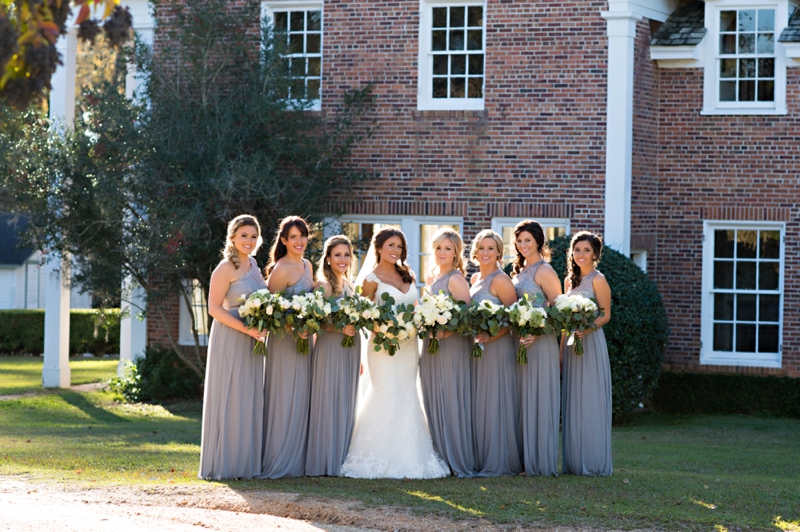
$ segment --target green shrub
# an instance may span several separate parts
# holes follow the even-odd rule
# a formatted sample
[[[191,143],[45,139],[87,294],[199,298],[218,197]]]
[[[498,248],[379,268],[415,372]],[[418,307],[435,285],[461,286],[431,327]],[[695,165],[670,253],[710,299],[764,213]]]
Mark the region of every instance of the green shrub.
[[[669,331],[667,315],[656,285],[640,268],[627,257],[612,249],[605,248],[598,268],[606,277],[612,291],[612,318],[604,328],[609,354],[612,380],[613,412],[615,422],[626,421],[634,410],[650,398],[658,382],[663,358],[668,341]],[[563,283],[566,273],[566,258],[569,247],[569,237],[562,237],[550,243],[552,251],[552,264]]]
[[[101,355],[108,353],[120,353],[120,309],[70,309],[70,328],[69,351],[71,355],[86,353]],[[30,355],[40,355],[44,349],[44,309],[22,309],[20,310],[0,310],[0,354],[9,355],[15,354]]]
[[[139,358],[127,368],[124,376],[111,379],[108,384],[112,390],[119,394],[128,402],[159,402],[171,399],[192,398],[199,397],[202,381],[198,375],[181,361],[172,349],[157,347],[147,347],[144,357]]]
[[[673,414],[753,414],[800,418],[800,379],[785,377],[677,372],[663,372],[652,400],[653,408],[659,412]]]

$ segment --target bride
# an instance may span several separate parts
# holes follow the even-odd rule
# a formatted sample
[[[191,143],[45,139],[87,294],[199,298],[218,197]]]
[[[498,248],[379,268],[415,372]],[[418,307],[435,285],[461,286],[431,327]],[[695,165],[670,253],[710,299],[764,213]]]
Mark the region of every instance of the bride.
[[[359,406],[349,452],[341,469],[341,475],[354,478],[438,478],[450,475],[449,468],[434,450],[428,426],[422,406],[418,383],[419,343],[415,337],[400,342],[394,357],[383,351],[375,351],[373,342],[362,342],[366,347],[367,370],[370,382]],[[397,304],[414,304],[419,296],[413,275],[405,262],[407,254],[405,237],[399,229],[383,228],[374,235],[365,263],[356,281],[356,285],[362,286],[362,295],[379,302],[383,293],[387,291]]]

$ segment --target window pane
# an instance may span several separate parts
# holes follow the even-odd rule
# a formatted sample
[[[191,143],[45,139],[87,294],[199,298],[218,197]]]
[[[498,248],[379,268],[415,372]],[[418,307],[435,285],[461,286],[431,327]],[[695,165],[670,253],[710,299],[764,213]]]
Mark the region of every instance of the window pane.
[[[735,78],[736,74],[737,60],[735,59],[722,59],[720,63],[720,78]]]
[[[315,54],[320,53],[321,49],[321,34],[307,34],[306,41],[306,53]]]
[[[468,79],[468,98],[483,98],[483,77],[472,77]]]
[[[320,99],[320,79],[309,79],[307,83],[307,88],[308,92],[307,96],[309,99],[316,100]]]
[[[504,255],[509,258],[513,258],[516,252],[515,249],[515,245],[514,226],[504,226],[502,229],[502,236],[504,244]]]
[[[322,17],[321,11],[309,11],[308,14],[308,21],[307,19],[308,26],[307,31],[321,31],[321,21]]]
[[[464,27],[465,23],[465,7],[450,7],[450,22],[449,26],[452,28],[460,27]]]
[[[466,82],[465,78],[451,78],[450,82],[450,98],[465,98],[465,88]]]
[[[739,78],[755,78],[755,71],[756,59],[740,59],[739,62]]]
[[[774,21],[775,15],[774,10],[768,9],[763,10],[758,10],[758,25],[757,27],[758,31],[774,31],[775,26]]]
[[[433,8],[433,28],[447,28],[447,8],[440,7],[438,8]]]
[[[725,34],[720,36],[720,54],[736,54],[736,34]]]
[[[733,320],[733,316],[734,294],[714,294],[714,320]]]
[[[432,31],[432,51],[442,51],[446,50],[446,31],[441,30],[437,31]]]
[[[736,81],[730,82],[720,82],[720,101],[736,101]]]
[[[467,8],[468,10],[468,26],[473,27],[482,27],[483,8],[480,6],[471,6]]]
[[[321,58],[317,57],[308,58],[308,76],[321,76]]]
[[[756,325],[748,324],[736,324],[736,352],[755,352],[756,342]]]
[[[464,30],[451,30],[449,35],[450,39],[449,46],[449,50],[464,50]]]
[[[447,75],[448,71],[448,55],[434,55],[433,58],[433,75]]]
[[[722,11],[720,14],[720,31],[736,31],[736,11]]]
[[[466,55],[451,55],[450,72],[451,75],[462,75],[466,74]]]
[[[736,289],[756,289],[756,262],[736,262]]]
[[[342,233],[350,239],[354,244],[360,239],[359,230],[359,224],[351,222],[345,222],[341,224],[341,229]]]
[[[741,230],[737,234],[737,248],[736,250],[737,258],[756,258],[757,236],[757,231]]]
[[[483,74],[483,55],[474,54],[469,56],[469,75]]]
[[[755,31],[755,24],[756,10],[740,10],[738,20],[738,31],[742,32],[751,31]]]
[[[740,295],[742,294],[736,296],[736,317],[737,321],[756,321],[756,313],[757,295]]]
[[[757,54],[774,54],[774,34],[770,33],[771,34],[758,34],[757,41]]]
[[[759,322],[777,322],[779,319],[779,314],[780,296],[776,295],[763,295],[759,297]]]
[[[302,57],[297,57],[290,59],[290,75],[297,77],[304,77],[306,73],[306,59]]]
[[[761,262],[759,265],[759,282],[758,286],[759,290],[777,290],[779,286],[779,262]]]
[[[304,53],[304,37],[302,33],[297,34],[290,34],[289,41],[290,49],[290,53],[294,53],[299,54]]]
[[[758,78],[770,78],[774,77],[774,58],[767,58],[765,59],[758,59]]]
[[[774,81],[770,80],[763,81],[758,81],[758,101],[762,101],[769,102],[774,101]]]
[[[305,78],[301,78],[293,81],[290,89],[292,98],[296,98],[298,99],[306,97],[305,86]]]
[[[739,34],[738,39],[738,53],[743,54],[750,54],[755,52],[755,34],[750,33],[746,34]]]
[[[304,20],[305,12],[302,11],[290,12],[290,31],[304,31]]]
[[[739,81],[739,101],[755,101],[755,81]]]
[[[779,350],[779,325],[759,325],[759,332],[758,351],[764,353],[777,353]]]
[[[468,50],[482,50],[482,30],[468,30]]]
[[[288,31],[288,17],[286,12],[276,12],[274,19],[275,30],[279,32],[284,32]]]
[[[713,281],[714,288],[733,288],[733,262],[727,262],[715,261],[714,264],[714,283]]]
[[[734,245],[735,231],[731,230],[714,230],[714,258],[733,258],[734,254]]]
[[[715,323],[713,329],[714,329],[713,336],[713,351],[733,351],[733,324],[723,324]]]
[[[447,78],[433,78],[433,91],[432,98],[448,98],[447,89]]]
[[[761,259],[768,258],[780,258],[780,231],[760,231],[760,249],[759,254]]]

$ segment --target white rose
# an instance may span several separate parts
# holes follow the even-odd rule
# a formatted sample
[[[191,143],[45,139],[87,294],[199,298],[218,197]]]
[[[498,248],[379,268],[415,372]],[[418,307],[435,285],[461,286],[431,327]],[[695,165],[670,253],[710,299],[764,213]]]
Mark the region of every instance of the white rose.
[[[274,310],[273,305],[269,304],[265,309],[266,314],[269,316],[270,316],[273,314]]]

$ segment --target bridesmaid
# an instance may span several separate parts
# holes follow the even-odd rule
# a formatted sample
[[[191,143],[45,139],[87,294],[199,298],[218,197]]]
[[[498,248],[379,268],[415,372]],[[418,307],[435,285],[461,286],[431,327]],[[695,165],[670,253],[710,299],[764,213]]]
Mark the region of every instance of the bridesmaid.
[[[439,332],[439,353],[429,355],[427,351],[430,338],[425,338],[422,350],[420,373],[424,405],[434,446],[439,455],[445,460],[454,474],[462,479],[474,476],[474,438],[472,428],[469,354],[471,348],[469,338],[450,332]],[[458,233],[448,228],[442,228],[433,236],[431,247],[437,263],[426,280],[427,291],[433,295],[442,291],[457,300],[469,304],[471,299],[463,262],[463,242]]]
[[[519,422],[520,408],[519,380],[516,365],[516,346],[506,326],[494,338],[482,333],[475,339],[486,347],[481,358],[472,358],[471,365],[473,429],[476,443],[475,458],[476,476],[516,475],[523,471],[521,460],[522,450],[522,436]],[[512,281],[500,268],[500,261],[503,256],[503,242],[501,237],[492,230],[483,230],[473,239],[470,256],[471,260],[479,265],[481,271],[472,276],[471,296],[474,301],[479,302],[487,300],[507,306],[516,302],[516,292]]]
[[[199,477],[207,479],[257,478],[261,469],[263,406],[263,378],[264,359],[251,353],[256,339],[262,335],[258,332],[247,328],[239,317],[237,308],[249,294],[266,286],[256,262],[252,257],[261,245],[260,225],[253,216],[241,215],[229,221],[223,259],[212,273],[208,298],[208,313],[214,320],[211,327],[208,349],[204,394]]]
[[[338,476],[348,451],[355,421],[357,390],[360,366],[360,338],[352,324],[339,331],[328,328],[317,338],[312,363],[312,376],[306,472],[307,476]],[[338,299],[345,295],[355,295],[355,289],[349,278],[353,249],[350,241],[345,235],[330,237],[325,243],[317,275],[324,288],[325,298],[334,297]],[[341,347],[345,335],[355,338],[354,346]]]
[[[268,355],[265,366],[264,443],[261,478],[299,477],[305,474],[312,357],[301,354],[296,351],[294,338],[288,332],[283,334],[271,334],[268,341]],[[301,217],[289,216],[282,220],[270,253],[270,263],[266,269],[268,287],[271,293],[284,292],[288,296],[305,293],[315,288],[310,262],[303,258],[307,246],[309,232],[307,224]]]
[[[527,363],[519,368],[521,379],[521,426],[523,437],[523,464],[527,475],[555,476],[558,472],[558,453],[560,398],[559,348],[555,333],[549,335],[524,337],[519,339],[521,345],[527,347]],[[533,220],[523,220],[514,229],[516,253],[512,275],[518,300],[527,295],[533,301],[544,296],[544,304],[549,304],[562,294],[560,279],[549,263],[550,253],[541,224]]]
[[[593,476],[606,476],[612,474],[611,434],[612,412],[612,394],[609,358],[604,333],[602,326],[609,322],[611,315],[611,290],[604,276],[595,268],[602,252],[602,241],[600,237],[587,231],[581,231],[572,237],[568,259],[568,274],[563,285],[567,294],[576,293],[597,300],[598,306],[604,309],[604,315],[594,321],[594,330],[574,333],[583,340],[584,354],[580,356],[574,354],[570,346],[565,346],[566,337],[562,337],[561,346],[565,347],[563,369],[564,374],[563,399],[563,445],[562,468],[564,473]]]

